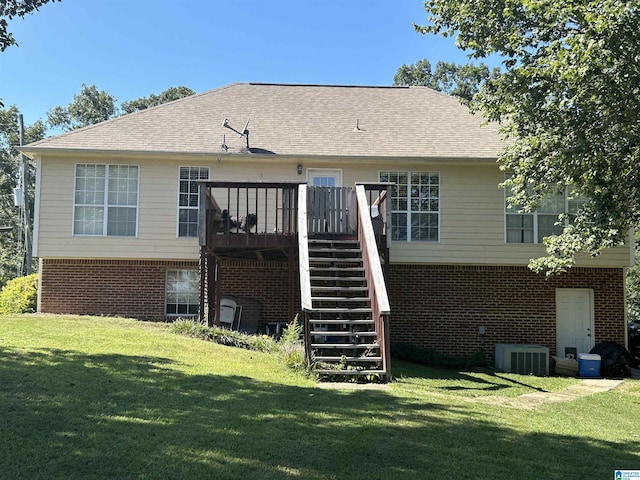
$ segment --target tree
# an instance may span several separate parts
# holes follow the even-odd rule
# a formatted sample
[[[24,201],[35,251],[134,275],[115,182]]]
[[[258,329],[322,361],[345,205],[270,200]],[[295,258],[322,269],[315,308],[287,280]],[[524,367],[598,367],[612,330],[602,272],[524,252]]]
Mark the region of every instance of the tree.
[[[425,86],[452,96],[459,97],[464,103],[468,103],[479,90],[482,83],[498,73],[499,69],[490,70],[488,66],[483,63],[476,65],[470,63],[463,65],[448,62],[438,61],[434,71],[428,59],[422,59],[410,65],[403,64],[397,71],[394,77],[394,85]]]
[[[14,206],[13,189],[18,185],[21,166],[20,158],[16,148],[19,144],[19,132],[17,120],[19,110],[14,106],[4,109],[0,109],[0,225],[13,227],[10,232],[0,233],[0,285],[4,285],[6,281],[17,276],[23,264],[24,258],[23,242],[19,209]],[[32,125],[25,127],[25,142],[29,143],[43,139],[46,131],[44,122],[38,120]],[[35,175],[30,164],[27,164],[29,169],[29,193],[28,197],[30,201],[28,212],[33,213],[33,195]],[[33,218],[28,219],[32,225]]]
[[[82,84],[80,92],[74,96],[73,101],[66,107],[57,106],[47,112],[47,116],[49,125],[54,128],[61,128],[68,131],[88,126],[113,118],[117,114],[116,101],[115,97],[101,90],[94,85],[89,86]]]
[[[169,88],[158,95],[152,94],[148,97],[142,97],[134,100],[121,102],[121,108],[124,113],[131,113],[179,99],[196,94],[195,92],[187,87],[181,86]]]
[[[563,271],[572,266],[577,252],[585,251],[593,255],[627,240],[629,229],[640,221],[640,70],[637,57],[637,47],[640,42],[640,17],[637,3],[623,0],[583,0],[572,2],[549,0],[529,0],[523,3],[504,0],[426,0],[425,9],[430,13],[428,26],[414,26],[418,32],[457,36],[456,44],[477,59],[494,53],[503,57],[504,71],[486,81],[472,103],[473,108],[480,110],[489,120],[499,122],[510,145],[499,158],[503,169],[513,174],[505,183],[513,192],[510,202],[527,210],[534,209],[544,195],[565,187],[588,200],[571,221],[567,218],[563,233],[546,239],[547,256],[530,262],[530,269],[549,274]]]
[[[640,322],[640,231],[635,231],[635,265],[627,269],[627,280],[626,284],[627,288],[627,308],[629,320],[633,321]]]
[[[8,24],[7,20],[11,20],[15,17],[23,17],[26,15],[31,13],[50,1],[62,1],[60,0],[3,0],[0,3],[0,52],[5,51],[10,45],[17,45],[14,37],[8,30]]]

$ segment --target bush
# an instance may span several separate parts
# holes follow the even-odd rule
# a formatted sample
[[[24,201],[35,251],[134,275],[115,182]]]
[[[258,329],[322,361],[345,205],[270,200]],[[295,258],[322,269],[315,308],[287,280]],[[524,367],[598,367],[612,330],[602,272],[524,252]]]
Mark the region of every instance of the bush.
[[[228,346],[269,353],[277,353],[288,368],[308,372],[304,343],[301,339],[301,328],[296,317],[292,323],[285,329],[279,341],[269,336],[261,334],[255,335],[246,334],[217,327],[209,327],[191,319],[178,319],[171,326],[171,332],[179,334],[189,336]]]
[[[272,352],[276,351],[277,342],[272,338],[265,335],[252,335],[217,327],[209,327],[191,319],[177,319],[171,326],[171,332],[202,339],[223,345],[264,352]]]
[[[431,349],[418,347],[410,344],[400,343],[395,343],[391,345],[391,352],[392,358],[408,361],[431,367],[450,369],[457,370],[462,370],[477,367],[486,367],[488,364],[485,351],[481,349],[472,355],[458,357],[444,354]]]
[[[16,278],[7,282],[0,292],[0,314],[16,314],[30,312],[35,312],[37,307],[37,294],[38,274],[33,274],[28,276]]]
[[[298,321],[298,315],[294,319],[284,330],[278,344],[278,348],[280,356],[284,364],[289,368],[295,370],[308,371],[309,367],[307,361],[304,343],[301,339],[302,333],[302,328]]]

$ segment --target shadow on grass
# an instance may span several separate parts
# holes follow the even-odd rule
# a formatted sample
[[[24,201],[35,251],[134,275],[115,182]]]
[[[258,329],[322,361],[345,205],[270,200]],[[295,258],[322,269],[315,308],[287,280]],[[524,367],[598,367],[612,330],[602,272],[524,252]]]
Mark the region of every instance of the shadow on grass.
[[[382,391],[337,391],[287,386],[238,376],[189,375],[179,371],[171,360],[155,357],[110,355],[87,355],[72,351],[42,350],[34,353],[0,348],[0,477],[5,478],[54,479],[128,478],[153,479],[184,478],[248,479],[267,478],[341,479],[508,478],[610,478],[614,468],[638,468],[638,443],[624,445],[561,435],[538,434],[524,435],[500,425],[477,412],[458,407],[399,398]]]
[[[394,368],[394,375],[399,376],[404,376],[416,378],[434,379],[466,382],[468,385],[451,385],[440,387],[441,390],[458,391],[474,390],[477,391],[499,391],[511,388],[507,383],[540,392],[548,392],[545,389],[502,375],[491,369],[487,368],[478,369],[478,372],[490,377],[501,380],[498,382],[494,382],[486,378],[477,377],[463,371],[427,367],[410,362],[401,360],[397,360],[393,362]]]

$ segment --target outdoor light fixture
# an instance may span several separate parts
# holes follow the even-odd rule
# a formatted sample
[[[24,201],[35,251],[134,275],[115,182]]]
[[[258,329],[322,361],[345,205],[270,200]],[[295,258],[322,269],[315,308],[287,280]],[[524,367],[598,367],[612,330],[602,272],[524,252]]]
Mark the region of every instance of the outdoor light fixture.
[[[297,167],[297,171],[298,175],[301,175],[303,172],[303,166],[302,164],[298,164]]]

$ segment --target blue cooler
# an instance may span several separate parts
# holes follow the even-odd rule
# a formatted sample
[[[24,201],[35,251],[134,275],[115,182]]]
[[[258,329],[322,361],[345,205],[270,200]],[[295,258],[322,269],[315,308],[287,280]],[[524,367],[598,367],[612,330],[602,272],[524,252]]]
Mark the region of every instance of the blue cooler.
[[[587,354],[579,353],[578,356],[578,375],[581,377],[600,377],[600,367],[601,359],[600,355],[596,354]]]

